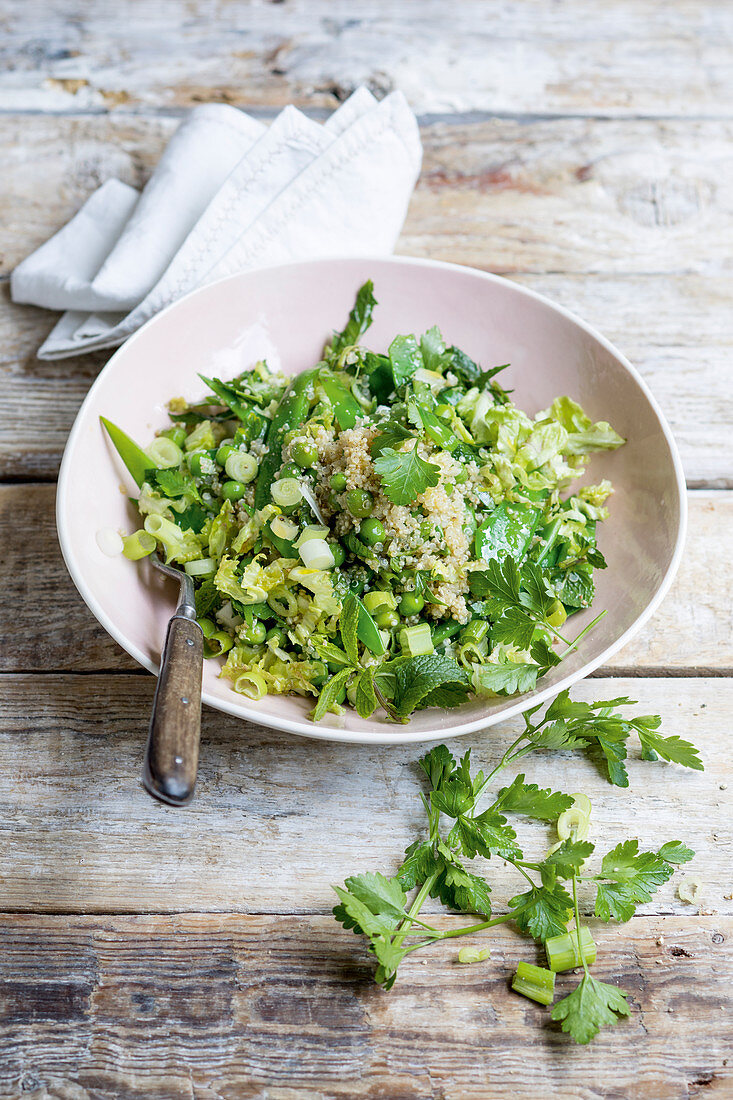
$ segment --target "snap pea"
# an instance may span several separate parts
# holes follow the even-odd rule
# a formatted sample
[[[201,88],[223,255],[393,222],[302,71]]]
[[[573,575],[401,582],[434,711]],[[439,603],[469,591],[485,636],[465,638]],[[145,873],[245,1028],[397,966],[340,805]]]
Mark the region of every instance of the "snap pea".
[[[121,429],[113,423],[100,415],[100,420],[105,428],[121,459],[138,486],[143,485],[146,471],[156,467],[147,454]]]
[[[334,409],[334,416],[341,430],[353,428],[356,422],[357,418],[364,415],[364,411],[350,392],[336,377],[326,377],[321,380],[322,386]]]
[[[452,620],[448,620],[433,629],[432,633],[433,645],[436,646],[441,642],[453,636],[463,629],[463,625]]]
[[[278,405],[271,422],[267,437],[268,452],[261,462],[255,493],[255,507],[259,509],[263,507],[269,502],[271,485],[276,478],[282,464],[282,450],[286,434],[303,423],[309,408],[311,386],[318,376],[322,367],[318,366],[298,375],[289,386]]]
[[[378,628],[374,620],[360,599],[356,596],[358,607],[357,637],[374,655],[381,656],[385,654],[386,650]]]

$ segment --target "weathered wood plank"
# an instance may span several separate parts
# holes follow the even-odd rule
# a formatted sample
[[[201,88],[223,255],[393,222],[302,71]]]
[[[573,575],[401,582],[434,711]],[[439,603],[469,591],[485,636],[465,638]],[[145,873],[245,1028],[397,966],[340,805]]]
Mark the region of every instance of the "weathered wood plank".
[[[727,378],[733,331],[729,322],[733,291],[726,245],[733,204],[725,160],[732,146],[723,123],[708,123],[716,135],[689,123],[604,123],[566,120],[522,126],[509,122],[453,127],[425,127],[426,158],[422,180],[415,194],[398,250],[506,272],[554,297],[597,324],[629,354],[651,382],[679,438],[688,477],[692,485],[733,485],[727,442],[733,412]],[[11,169],[0,178],[0,204],[12,213],[0,233],[0,251],[4,273],[69,218],[96,184],[113,174],[140,185],[154,163],[175,120],[138,118],[0,119],[0,152]],[[55,474],[63,444],[88,384],[107,356],[99,354],[57,364],[39,364],[34,354],[55,320],[55,314],[9,304],[5,286],[0,314],[0,362],[5,400],[0,415],[0,476],[49,477]],[[26,430],[31,415],[35,431]]]
[[[198,793],[190,808],[180,810],[157,804],[142,789],[139,776],[154,684],[151,677],[49,676],[4,676],[0,716],[0,876],[5,909],[83,912],[201,910],[260,912],[327,911],[333,902],[329,884],[362,870],[396,871],[401,854],[423,829],[417,746],[383,748],[347,746],[289,738],[204,708]],[[526,758],[522,766],[529,779],[558,789],[585,790],[594,802],[594,837],[602,854],[627,837],[639,836],[643,847],[683,838],[698,854],[689,872],[704,881],[704,909],[733,914],[730,850],[733,843],[733,767],[728,749],[733,680],[683,679],[671,686],[661,679],[614,680],[611,695],[628,694],[641,701],[633,713],[660,713],[666,730],[699,744],[707,770],[703,773],[639,761],[637,749],[629,748],[632,794],[610,786],[589,761],[555,754]],[[520,730],[520,719],[455,742],[456,752],[472,746],[474,766],[489,769]],[[498,912],[523,884],[514,870],[498,861],[488,869]],[[546,827],[520,821],[516,827],[527,854],[539,856],[554,838]],[[690,906],[678,901],[672,880],[645,910],[650,913],[690,913]],[[609,688],[592,679],[574,689],[577,698],[608,698]]]
[[[473,968],[455,966],[456,949],[437,947],[410,955],[393,990],[386,994],[372,984],[370,964],[359,940],[326,918],[197,915],[115,918],[0,917],[1,1080],[4,1096],[104,1100],[253,1097],[364,1100],[485,1100],[486,1096],[575,1100],[685,1100],[697,1096],[729,1096],[733,1087],[733,1038],[729,1024],[733,975],[733,921],[729,918],[648,918],[599,932],[599,959],[593,972],[630,992],[632,1017],[598,1036],[591,1049],[574,1048],[545,1010],[508,990],[518,960],[536,957],[533,946],[506,929],[491,930],[492,960]],[[577,976],[558,976],[558,994],[571,991]]]
[[[571,0],[559,6],[539,0],[509,6],[497,0],[465,0],[448,8],[441,0],[424,0],[418,5],[374,0],[297,0],[275,4],[247,2],[223,5],[215,0],[181,3],[123,0],[111,6],[99,0],[85,4],[82,18],[63,6],[51,9],[40,0],[5,0],[0,107],[15,110],[131,110],[141,106],[174,109],[213,99],[268,108],[293,101],[306,106],[331,107],[362,82],[379,91],[402,88],[420,112],[477,111],[628,115],[717,115],[730,110],[733,88],[726,44],[731,35],[731,13],[727,4],[653,0],[610,0],[602,6]]]
[[[69,578],[58,547],[54,516],[55,487],[51,485],[0,485],[0,526],[5,532],[5,598],[0,604],[0,671],[132,669],[136,667],[91,616]],[[690,516],[688,544],[679,574],[667,598],[646,628],[609,662],[609,669],[639,666],[645,670],[724,670],[732,668],[733,612],[725,594],[733,588],[733,565],[726,549],[733,541],[733,492],[694,491],[689,494]]]
[[[733,209],[731,174],[733,121],[548,119],[523,121],[494,119],[460,124],[432,123],[421,128],[425,153],[423,169],[402,240],[401,251],[459,261],[501,272],[638,273],[719,275],[731,271],[726,231]],[[179,120],[154,116],[11,116],[0,117],[0,148],[7,168],[0,183],[3,205],[14,213],[2,233],[5,271],[68,219],[97,184],[115,175],[136,186],[143,182]]]

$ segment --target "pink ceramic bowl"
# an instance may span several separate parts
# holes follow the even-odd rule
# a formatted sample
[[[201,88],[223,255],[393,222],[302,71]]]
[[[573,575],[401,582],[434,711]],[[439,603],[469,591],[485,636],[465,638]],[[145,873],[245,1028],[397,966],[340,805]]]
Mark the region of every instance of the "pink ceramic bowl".
[[[680,560],[686,517],[685,485],[678,453],[665,419],[638,372],[602,336],[560,307],[506,280],[468,268],[424,260],[397,258],[324,260],[244,273],[198,290],[155,317],[114,354],[90,390],[69,437],[60,472],[57,502],[58,531],[65,562],[84,600],[105,629],[143,666],[156,673],[166,624],[175,604],[177,586],[154,575],[152,567],[105,556],[98,548],[95,535],[102,528],[136,529],[136,514],[125,496],[133,487],[99,424],[100,413],[112,419],[144,445],[167,420],[165,404],[173,396],[198,399],[204,391],[196,373],[230,378],[261,357],[290,375],[316,363],[329,332],[343,325],[359,285],[372,277],[379,305],[366,341],[375,350],[385,350],[396,333],[422,332],[437,323],[449,343],[457,344],[484,366],[511,362],[504,377],[520,407],[533,414],[564,393],[576,398],[594,419],[607,419],[628,441],[619,451],[591,458],[587,480],[612,479],[616,492],[610,501],[611,517],[601,528],[600,545],[609,569],[598,573],[595,606],[573,619],[576,632],[603,608],[608,612],[575,653],[541,680],[538,689],[515,699],[473,700],[456,711],[424,710],[400,727],[376,716],[364,722],[354,711],[313,724],[306,716],[311,704],[298,697],[269,696],[257,703],[234,693],[228,681],[218,678],[219,661],[206,661],[202,698],[208,705],[264,725],[306,736],[357,743],[396,743],[442,739],[484,728],[551,697],[602,664],[646,622],[666,593]]]

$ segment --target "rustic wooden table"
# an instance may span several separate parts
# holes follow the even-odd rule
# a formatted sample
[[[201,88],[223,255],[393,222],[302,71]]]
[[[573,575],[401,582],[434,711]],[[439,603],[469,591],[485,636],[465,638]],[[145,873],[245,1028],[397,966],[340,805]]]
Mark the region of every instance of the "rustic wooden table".
[[[41,1098],[219,1097],[557,1098],[733,1096],[733,906],[730,721],[733,693],[731,638],[733,503],[731,344],[733,188],[733,8],[723,0],[532,0],[511,5],[495,0],[321,0],[224,4],[216,0],[91,0],[84,4],[5,0],[0,13],[0,116],[2,247],[0,458],[3,558],[0,730],[0,1094]],[[578,694],[629,694],[703,749],[705,773],[631,763],[633,796],[605,785],[588,764],[573,763],[570,784],[593,795],[601,845],[635,833],[651,844],[679,834],[699,852],[693,871],[705,884],[702,909],[680,902],[671,883],[629,925],[600,927],[598,974],[632,992],[633,1016],[585,1049],[574,1048],[536,1006],[508,992],[507,976],[529,947],[512,931],[496,932],[490,965],[461,970],[443,948],[412,955],[391,994],[373,986],[363,944],[332,921],[329,883],[366,868],[394,869],[417,824],[417,749],[368,749],[299,741],[205,711],[199,796],[186,811],[155,804],[139,787],[140,761],[154,684],[104,633],[82,603],[62,565],[53,525],[54,479],[75,411],[106,355],[42,364],[34,354],[55,318],[9,302],[7,278],[15,263],[62,225],[99,183],[113,175],[140,186],[187,107],[206,100],[235,103],[266,119],[292,101],[322,118],[362,80],[378,91],[402,87],[420,115],[426,159],[398,250],[497,271],[574,309],[614,340],[639,367],[663,406],[679,441],[689,485],[690,529],[686,555],[674,588],[649,626]],[[511,722],[470,739],[481,765],[495,761],[517,726]],[[567,788],[567,762],[553,761],[542,775]]]

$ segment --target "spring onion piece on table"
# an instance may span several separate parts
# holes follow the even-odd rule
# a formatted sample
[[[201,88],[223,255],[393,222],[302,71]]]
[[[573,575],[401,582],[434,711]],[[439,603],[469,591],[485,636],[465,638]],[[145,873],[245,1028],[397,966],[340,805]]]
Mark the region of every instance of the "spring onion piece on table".
[[[520,960],[517,966],[517,970],[512,981],[512,989],[517,992],[543,1005],[550,1005],[554,999],[555,981],[555,973],[546,969]]]
[[[361,287],[344,329],[331,337],[317,364],[289,379],[261,360],[228,380],[199,375],[207,391],[191,406],[179,397],[170,403],[174,421],[144,449],[110,420],[101,421],[136,483],[142,531],[126,534],[123,549],[133,561],[157,549],[193,579],[198,615],[231,641],[213,640],[205,652],[225,657],[220,670],[236,690],[256,699],[268,694],[296,694],[311,699],[316,722],[347,700],[363,719],[379,711],[386,720],[402,722],[423,707],[457,708],[472,695],[509,696],[533,690],[542,677],[579,644],[593,623],[572,631],[566,623],[593,604],[595,570],[606,566],[596,541],[612,488],[607,481],[574,489],[594,450],[613,450],[624,442],[608,423],[592,421],[571,397],[561,396],[532,417],[516,406],[495,376],[507,365],[480,364],[446,342],[438,329],[397,335],[382,354],[361,345],[376,306],[371,282]],[[579,836],[583,816],[576,808],[559,826]]]

